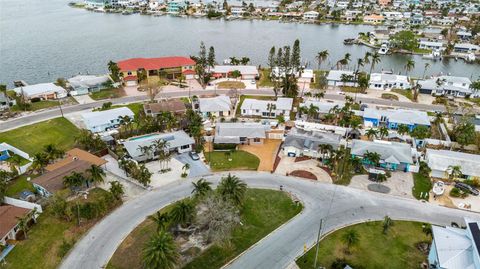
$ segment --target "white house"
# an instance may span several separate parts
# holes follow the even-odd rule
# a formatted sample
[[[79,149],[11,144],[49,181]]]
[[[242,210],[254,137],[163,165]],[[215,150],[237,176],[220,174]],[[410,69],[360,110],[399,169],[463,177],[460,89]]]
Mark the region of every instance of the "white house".
[[[85,125],[87,129],[95,133],[98,132],[103,132],[113,128],[118,128],[121,122],[120,117],[128,116],[132,120],[134,118],[134,114],[129,108],[125,107],[119,107],[121,108],[110,109],[112,110],[99,111],[83,113],[82,116]]]
[[[308,11],[303,14],[303,19],[306,20],[317,20],[318,16],[319,16],[319,12],[313,11]]]
[[[0,111],[8,109],[16,104],[16,100],[12,98],[9,97],[9,96],[2,92],[0,92]]]
[[[270,118],[274,118],[282,114],[286,120],[290,120],[290,112],[292,108],[293,102],[293,98],[277,98],[277,101],[269,100],[245,99],[241,106],[241,116],[254,116]]]
[[[441,178],[448,178],[450,171],[450,166],[459,166],[462,174],[462,177],[468,179],[474,177],[480,177],[480,155],[466,153],[447,150],[443,150],[427,149],[425,157],[425,161],[430,168],[432,177]]]
[[[470,79],[466,77],[448,76],[440,76],[438,77],[434,77],[430,79],[425,80],[421,80],[418,82],[420,86],[420,93],[426,94],[430,94],[436,96],[444,96],[463,97],[470,96],[474,97],[478,96],[479,92],[474,92],[470,87],[472,83]]]
[[[329,145],[335,150],[339,148],[342,137],[341,135],[324,132],[307,132],[299,130],[295,130],[295,132],[290,132],[286,137],[282,147],[284,154],[290,157],[307,156],[315,158],[322,157],[322,153],[319,145]]]
[[[141,150],[142,147],[149,147],[154,145],[158,141],[166,141],[166,150],[170,152],[181,153],[190,152],[192,149],[195,142],[188,134],[183,131],[175,131],[177,132],[165,133],[149,134],[130,138],[122,143],[125,148],[130,156],[137,161],[142,161],[154,159],[157,159],[160,153],[152,147],[150,152],[146,152]]]
[[[379,73],[372,73],[370,77],[369,86],[369,88],[374,89],[384,90],[401,89],[407,89],[411,88],[411,86],[407,76],[391,74]]]
[[[240,123],[219,123],[216,125],[214,143],[217,144],[263,144],[264,139],[268,138],[268,134],[266,133],[270,131],[270,125],[264,125],[260,123]]]
[[[237,70],[240,74],[240,78],[244,80],[254,80],[259,74],[258,70],[256,66],[248,65],[215,65],[212,71],[212,76],[216,78],[225,78],[232,77],[232,73]]]
[[[458,43],[454,45],[454,50],[455,52],[464,53],[476,53],[480,51],[480,46],[468,43]]]
[[[87,94],[90,92],[95,92],[99,91],[104,88],[104,84],[110,81],[109,76],[105,75],[100,76],[90,75],[77,75],[77,76],[67,79],[68,83],[73,90],[69,93],[72,95],[78,95]]]
[[[209,98],[198,98],[199,110],[203,117],[215,116],[216,117],[226,117],[231,116],[232,110],[232,105],[230,97],[223,95],[218,96]]]
[[[426,41],[423,40],[419,42],[419,48],[421,49],[438,50],[442,51],[445,50],[445,44],[442,42],[440,42]]]
[[[348,76],[352,78],[354,77],[354,73],[353,71],[343,70],[330,70],[327,77],[326,78],[329,86],[353,86],[356,84],[353,82],[343,82],[342,79],[344,76]]]
[[[52,83],[39,83],[41,84],[29,85],[13,89],[18,96],[22,96],[26,100],[30,100],[36,98],[43,100],[56,99],[63,98],[67,97],[67,91],[63,88]]]

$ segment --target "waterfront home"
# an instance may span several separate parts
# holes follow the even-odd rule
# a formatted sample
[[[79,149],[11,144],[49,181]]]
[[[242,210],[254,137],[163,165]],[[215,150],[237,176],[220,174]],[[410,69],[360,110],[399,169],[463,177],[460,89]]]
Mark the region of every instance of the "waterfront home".
[[[383,23],[384,19],[384,16],[380,15],[372,14],[373,15],[368,15],[363,17],[363,21],[366,23],[371,24],[379,24]]]
[[[242,17],[245,12],[246,12],[244,7],[242,6],[230,6],[230,11],[232,16],[238,17]]]
[[[344,20],[349,21],[353,21],[358,19],[363,13],[363,11],[359,10],[346,10],[343,16]]]
[[[331,146],[333,150],[337,150],[339,148],[342,137],[341,135],[331,133],[323,132],[315,132],[313,131],[307,132],[300,130],[295,129],[295,133],[291,131],[285,138],[285,140],[282,146],[283,152],[285,156],[293,157],[306,156],[314,158],[319,158],[323,157],[324,152],[322,152],[321,145],[327,145]]]
[[[143,105],[145,114],[148,115],[152,116],[156,116],[165,112],[170,112],[176,114],[184,114],[186,111],[186,107],[184,102],[180,100],[176,99],[172,99],[174,100],[162,100],[156,103],[146,103]]]
[[[449,178],[451,171],[451,167],[455,166],[459,166],[462,174],[461,178],[466,179],[470,179],[474,177],[480,177],[480,155],[453,151],[447,150],[443,150],[427,149],[425,156],[425,161],[431,170],[430,176],[437,178]]]
[[[370,75],[369,88],[372,89],[384,90],[401,89],[407,89],[411,88],[411,86],[409,80],[407,76],[391,74],[379,73],[373,73]]]
[[[114,128],[118,128],[121,123],[121,117],[126,117],[127,115],[130,119],[134,119],[134,114],[129,108],[125,107],[121,107],[117,108],[103,111],[98,111],[83,113],[82,115],[83,121],[87,129],[94,133],[107,131]]]
[[[218,95],[220,96],[205,98],[198,98],[198,110],[202,115],[205,118],[212,116],[219,117],[227,117],[232,115],[233,106],[230,97],[225,95]]]
[[[21,231],[22,227],[19,226],[20,219],[28,217],[30,219],[26,219],[27,223],[31,224],[32,220],[34,223],[38,214],[31,215],[32,209],[9,204],[2,204],[0,207],[0,246],[7,246],[10,240],[14,241],[19,239],[16,235]],[[22,235],[24,234],[20,233]]]
[[[441,76],[435,77],[429,79],[423,80],[418,81],[420,88],[419,92],[423,94],[428,94],[436,96],[442,96],[465,97],[470,96],[474,97],[478,96],[479,92],[474,92],[470,87],[472,83],[469,78],[465,77],[449,76]]]
[[[433,225],[431,229],[433,238],[428,257],[429,268],[446,269],[455,269],[459,268],[468,269],[480,268],[480,235],[479,222],[465,218],[466,228],[448,227],[444,227]]]
[[[330,70],[326,78],[329,86],[334,86],[332,87],[341,86],[351,86],[351,87],[355,86],[355,82],[352,81],[354,76],[354,72],[353,71],[345,70]],[[345,81],[348,77],[349,79]]]
[[[195,63],[191,58],[175,56],[173,57],[147,58],[135,58],[119,61],[117,64],[120,70],[124,83],[128,86],[136,86],[142,77],[145,78],[146,82],[153,83],[159,82],[161,78],[172,79],[179,79],[183,74],[188,80],[189,76],[193,76]]]
[[[263,144],[264,139],[268,138],[268,134],[266,133],[270,131],[270,125],[266,125],[259,123],[242,123],[239,122],[235,123],[217,123],[215,128],[215,132],[214,143],[217,144]]]
[[[472,37],[472,33],[470,31],[460,30],[456,32],[456,34],[458,38],[460,38],[462,40],[467,41],[471,39]]]
[[[11,98],[6,94],[4,92],[0,92],[0,111],[6,110],[15,105],[16,105],[16,100],[12,98]]]
[[[411,132],[416,126],[425,126],[430,127],[430,121],[427,113],[423,111],[416,110],[398,109],[385,109],[365,108],[362,114],[364,121],[364,125],[371,127],[385,126],[390,129],[397,129],[401,125],[406,125]]]
[[[106,88],[106,84],[111,81],[108,75],[104,75],[100,76],[88,75],[77,75],[77,76],[67,79],[68,84],[73,89],[70,92],[71,95],[80,95],[87,94],[91,92],[97,92],[101,90]]]
[[[410,16],[410,20],[409,21],[411,25],[420,25],[424,23],[424,17],[423,15],[419,13],[415,13]]]
[[[442,42],[438,42],[421,40],[419,43],[419,48],[422,49],[433,50],[437,50],[442,51],[446,49],[445,44]]]
[[[455,22],[455,17],[435,17],[431,19],[432,24],[442,26],[450,26],[454,24]]]
[[[391,4],[392,0],[378,0],[378,4],[383,7],[385,7]]]
[[[84,0],[85,7],[88,8],[104,8],[107,2],[109,1],[99,0]]]
[[[374,140],[375,141],[353,140],[351,147],[351,153],[352,157],[357,158],[361,158],[365,164],[372,164],[365,154],[374,152],[380,155],[380,159],[379,166],[385,169],[392,170],[397,170],[406,172],[410,171],[410,168],[414,163],[412,156],[412,150],[409,144],[395,142]]]
[[[480,46],[468,43],[458,43],[454,45],[454,51],[460,53],[475,53],[480,52]]]
[[[180,0],[170,0],[172,1],[168,1],[167,8],[167,12],[171,14],[177,14],[185,8],[186,6],[185,2]]]
[[[15,91],[16,95],[21,97],[25,100],[39,99],[42,100],[58,99],[67,97],[67,91],[63,88],[52,83],[39,83],[41,84],[30,85],[14,88],[13,91]]]
[[[391,21],[393,22],[397,22],[403,20],[404,16],[403,17],[403,13],[396,11],[391,11],[389,12],[382,12],[383,17],[384,15],[385,20]]]
[[[320,12],[312,11],[308,11],[303,14],[303,19],[306,20],[313,21],[318,19],[319,13]]]
[[[270,118],[274,118],[282,114],[286,120],[290,120],[290,113],[292,109],[293,102],[293,98],[279,98],[275,101],[271,100],[262,100],[246,98],[243,102],[240,109],[242,116],[250,116]]]
[[[233,73],[233,72],[238,71],[240,75],[239,79],[246,80],[255,80],[255,79],[259,74],[258,70],[256,66],[248,65],[215,65],[213,69],[211,70],[212,72],[212,76],[218,79],[219,78],[231,78]]]
[[[165,151],[173,153],[184,153],[192,151],[193,147],[195,143],[194,139],[190,137],[187,133],[182,130],[168,133],[157,133],[144,135],[130,138],[122,142],[122,143],[128,154],[132,158],[137,161],[144,161],[149,160],[158,159],[160,150],[155,148],[155,144],[160,141],[166,142],[166,146]],[[148,148],[148,151],[143,150]]]
[[[105,165],[107,161],[88,152],[77,148],[75,148],[66,152],[65,157],[49,165],[45,169],[47,172],[36,178],[31,181],[37,193],[45,197],[50,197],[56,192],[65,188],[63,181],[65,177],[70,175],[74,172],[84,174],[93,165],[101,167]]]
[[[300,104],[300,107],[310,108],[311,106],[316,107],[317,111],[317,115],[312,116],[314,119],[318,119],[324,115],[329,114],[330,114],[335,107],[340,108],[344,106],[344,102],[338,102],[319,100],[306,100],[306,101]]]

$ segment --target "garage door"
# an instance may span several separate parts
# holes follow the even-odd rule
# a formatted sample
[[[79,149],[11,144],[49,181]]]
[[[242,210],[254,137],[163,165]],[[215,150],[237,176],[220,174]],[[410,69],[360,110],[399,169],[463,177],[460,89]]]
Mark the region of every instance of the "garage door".
[[[126,84],[126,86],[136,86],[137,84],[137,82],[135,81],[127,81]]]
[[[269,133],[268,136],[269,139],[283,139],[283,133]]]

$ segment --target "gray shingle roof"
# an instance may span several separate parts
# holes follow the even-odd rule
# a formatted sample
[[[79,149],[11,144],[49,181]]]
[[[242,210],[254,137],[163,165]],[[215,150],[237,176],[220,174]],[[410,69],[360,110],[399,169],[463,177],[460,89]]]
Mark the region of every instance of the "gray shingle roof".
[[[211,112],[228,111],[230,110],[232,105],[229,97],[224,95],[214,97],[210,98],[199,98],[199,107],[201,112]]]
[[[228,137],[233,138],[237,137],[258,138],[266,138],[266,131],[270,130],[270,125],[265,125],[258,123],[218,123],[215,128],[215,139],[225,139]]]
[[[351,148],[351,153],[358,156],[363,156],[367,152],[375,152],[381,155],[381,160],[393,160],[392,157],[396,159],[398,162],[413,164],[411,149],[410,145],[403,143],[392,142],[382,141],[373,141],[353,140]]]
[[[294,147],[301,150],[306,149],[313,150],[317,150],[319,145],[325,144],[330,145],[335,149],[339,147],[341,136],[336,134],[325,133],[317,132],[313,133],[309,131],[308,133],[300,134],[300,133],[288,135],[285,139],[284,143],[284,147]]]

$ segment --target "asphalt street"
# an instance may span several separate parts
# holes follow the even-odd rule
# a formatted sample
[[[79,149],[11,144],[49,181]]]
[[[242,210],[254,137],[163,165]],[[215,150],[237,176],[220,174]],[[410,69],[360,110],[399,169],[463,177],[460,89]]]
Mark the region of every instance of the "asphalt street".
[[[324,225],[323,234],[340,227],[361,221],[372,220],[379,220],[388,215],[393,219],[412,220],[441,225],[450,225],[452,221],[463,225],[463,218],[467,217],[480,220],[480,214],[448,208],[412,200],[340,186],[275,175],[268,173],[244,172],[238,172],[237,175],[251,187],[257,188],[278,189],[280,185],[284,185],[284,190],[290,192],[304,203],[304,210],[289,222],[260,241],[254,246],[234,260],[227,268],[285,268],[297,257],[303,253],[304,244],[311,247],[315,242],[320,219],[324,219]],[[192,190],[191,179],[187,179],[156,189],[127,202],[109,215],[91,229],[75,246],[59,267],[66,269],[101,268],[105,266],[117,248],[126,236],[149,215],[169,204],[190,195]],[[206,178],[211,182],[218,183],[221,175],[217,174]]]

